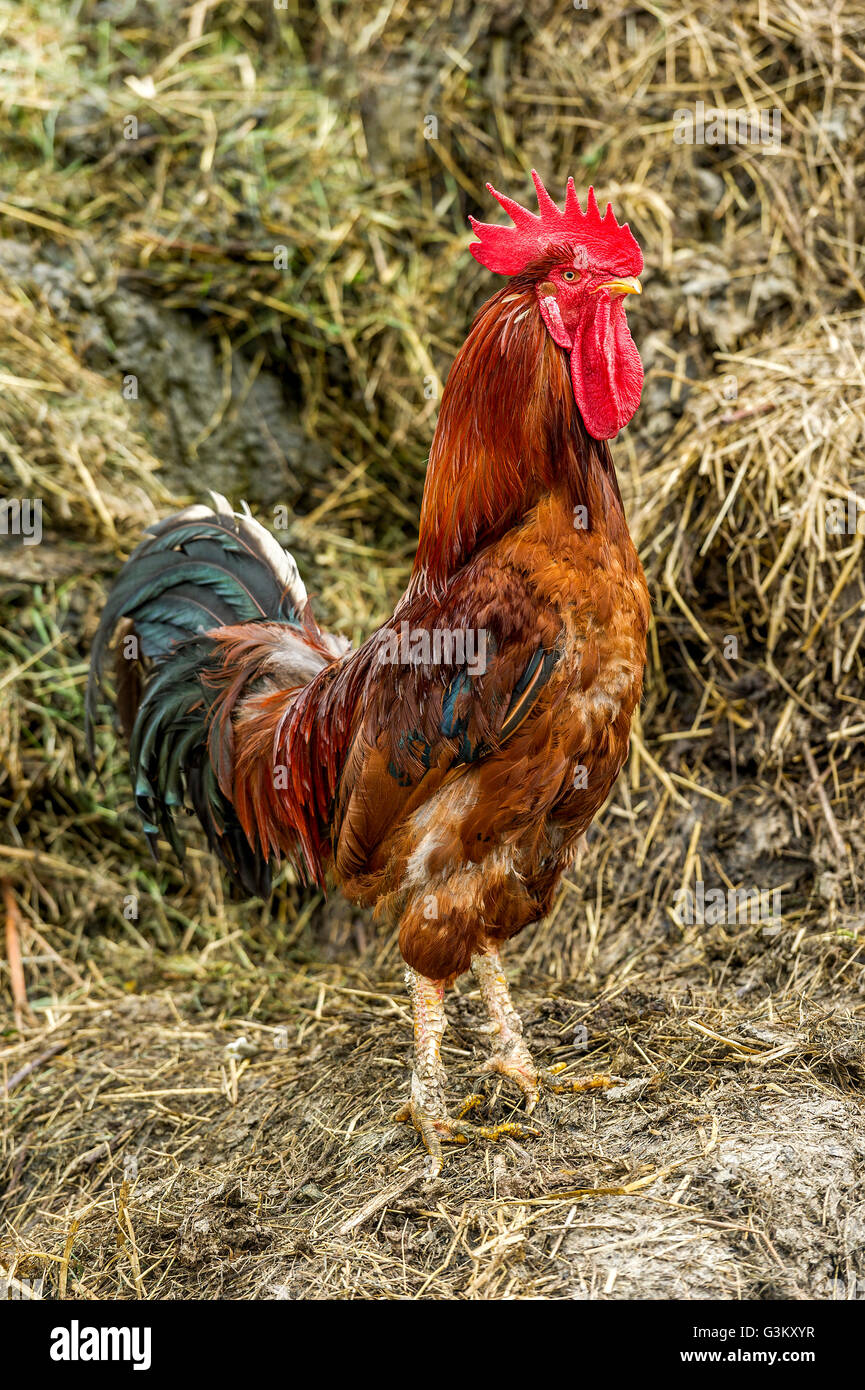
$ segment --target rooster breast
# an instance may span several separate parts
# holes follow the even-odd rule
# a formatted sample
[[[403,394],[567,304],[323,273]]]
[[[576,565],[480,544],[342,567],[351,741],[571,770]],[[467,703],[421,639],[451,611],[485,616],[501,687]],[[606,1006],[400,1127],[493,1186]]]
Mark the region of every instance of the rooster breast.
[[[528,603],[555,610],[560,623],[559,654],[543,696],[523,725],[500,747],[454,772],[400,823],[376,857],[380,870],[373,878],[380,909],[400,923],[400,947],[409,965],[431,979],[450,979],[467,969],[472,955],[487,941],[508,938],[549,911],[558,881],[574,857],[579,840],[606,799],[627,755],[631,717],[641,695],[649,612],[645,580],[628,534],[614,543],[607,534],[575,530],[566,512],[549,501],[497,545],[491,561],[501,569],[503,591],[517,573]]]

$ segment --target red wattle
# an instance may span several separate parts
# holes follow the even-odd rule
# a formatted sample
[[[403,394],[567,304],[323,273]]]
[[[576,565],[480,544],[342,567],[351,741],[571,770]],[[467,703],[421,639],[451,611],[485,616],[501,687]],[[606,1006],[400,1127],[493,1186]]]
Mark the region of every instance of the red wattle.
[[[599,295],[595,312],[586,314],[575,330],[570,360],[574,396],[587,430],[595,438],[601,440],[613,438],[631,419],[639,404],[644,374],[641,361],[628,327],[622,300]]]

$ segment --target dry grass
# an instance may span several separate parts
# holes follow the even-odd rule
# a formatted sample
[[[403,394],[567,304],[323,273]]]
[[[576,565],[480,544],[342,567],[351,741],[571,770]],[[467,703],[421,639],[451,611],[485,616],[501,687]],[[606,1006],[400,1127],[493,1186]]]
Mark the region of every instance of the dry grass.
[[[0,106],[11,133],[0,155],[0,469],[4,495],[44,499],[43,544],[0,549],[0,752],[7,957],[0,958],[3,1216],[0,1263],[19,1280],[45,1275],[51,1293],[87,1297],[861,1297],[863,1284],[862,801],[865,670],[862,535],[827,532],[832,499],[863,498],[863,42],[865,6],[754,5],[587,9],[507,4],[256,6],[226,0],[211,6],[1,4]],[[451,1154],[439,1184],[423,1185],[415,1136],[389,1122],[404,1093],[409,1035],[394,941],[376,936],[365,916],[281,881],[272,909],[229,902],[209,856],[194,848],[185,872],[147,860],[131,810],[121,752],[105,731],[100,784],[79,766],[86,653],[106,582],[149,518],[216,479],[269,515],[284,502],[294,513],[289,536],[327,622],[356,637],[388,612],[409,564],[437,389],[489,279],[466,254],[465,212],[487,210],[483,179],[520,195],[533,163],[555,189],[569,171],[613,198],[646,247],[646,292],[630,319],[648,370],[642,408],[615,450],[656,609],[647,693],[629,764],[549,922],[522,938],[512,957],[534,1049],[581,1071],[611,1068],[627,1079],[619,1097],[549,1101],[538,1140]],[[676,144],[673,113],[696,103],[781,111],[782,148]],[[684,924],[674,909],[677,890],[697,883],[781,891],[782,923]],[[477,1084],[477,1001],[463,982],[447,1037],[454,1094]],[[486,1081],[490,1115],[509,1114],[513,1097]],[[12,996],[19,952],[29,1006]],[[121,392],[127,373],[140,377],[137,402]]]

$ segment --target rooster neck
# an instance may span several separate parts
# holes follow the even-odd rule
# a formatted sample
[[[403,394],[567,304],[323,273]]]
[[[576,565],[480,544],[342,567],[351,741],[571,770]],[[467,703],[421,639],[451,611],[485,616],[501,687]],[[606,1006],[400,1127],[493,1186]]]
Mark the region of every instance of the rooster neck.
[[[419,540],[409,593],[442,596],[451,578],[477,553],[516,528],[529,511],[550,495],[589,531],[606,533],[627,551],[632,550],[609,446],[588,436],[575,402],[567,352],[551,341],[538,310],[533,283],[514,280],[481,308],[448,376],[430,455],[420,517]]]

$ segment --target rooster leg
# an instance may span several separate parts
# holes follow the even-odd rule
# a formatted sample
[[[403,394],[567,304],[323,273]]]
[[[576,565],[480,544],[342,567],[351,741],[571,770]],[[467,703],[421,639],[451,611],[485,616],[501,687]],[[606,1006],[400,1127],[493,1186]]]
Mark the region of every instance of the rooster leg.
[[[445,1095],[446,1074],[440,1057],[441,1043],[446,1024],[443,983],[430,980],[407,967],[406,981],[412,1003],[414,1023],[415,1065],[412,1073],[410,1101],[398,1112],[397,1121],[410,1121],[421,1136],[428,1151],[427,1176],[436,1178],[441,1170],[443,1159],[441,1145],[446,1142],[466,1143],[473,1138],[498,1139],[507,1135],[523,1136],[536,1132],[518,1123],[510,1122],[489,1126],[470,1125],[462,1117],[482,1099],[476,1095],[468,1098],[456,1119],[447,1114]]]
[[[411,1121],[422,1137],[438,1173],[442,1163],[441,1142],[450,1139],[445,1099],[446,1074],[440,1056],[441,1043],[446,1025],[443,983],[429,980],[408,967],[406,971],[406,982],[412,1004],[414,1028],[415,1063],[411,1079],[411,1097],[408,1105],[401,1110],[398,1119]]]
[[[494,1050],[484,1066],[485,1071],[499,1073],[514,1080],[526,1097],[526,1110],[531,1114],[538,1102],[542,1088],[556,1093],[585,1091],[609,1087],[619,1082],[621,1078],[600,1074],[583,1077],[562,1078],[565,1063],[544,1070],[537,1067],[523,1039],[523,1024],[511,998],[498,950],[493,946],[485,952],[474,956],[471,965],[489,1020],[487,1028],[493,1040]]]
[[[512,1001],[498,950],[494,946],[483,953],[472,956],[471,969],[480,990],[482,1000],[489,1019],[486,1029],[491,1035],[494,1049],[484,1067],[484,1071],[497,1072],[514,1080],[526,1096],[526,1108],[530,1112],[536,1107],[540,1096],[540,1074],[522,1037],[523,1027],[522,1021]]]

